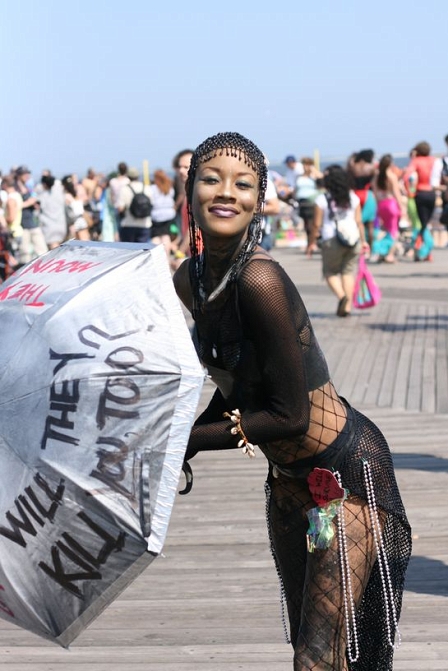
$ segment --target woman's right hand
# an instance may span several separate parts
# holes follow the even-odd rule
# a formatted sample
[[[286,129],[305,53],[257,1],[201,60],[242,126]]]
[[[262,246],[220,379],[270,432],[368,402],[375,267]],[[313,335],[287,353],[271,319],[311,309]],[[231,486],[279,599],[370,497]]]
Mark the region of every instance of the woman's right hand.
[[[364,240],[361,245],[361,252],[364,254],[368,254],[370,251],[370,246],[368,242]]]

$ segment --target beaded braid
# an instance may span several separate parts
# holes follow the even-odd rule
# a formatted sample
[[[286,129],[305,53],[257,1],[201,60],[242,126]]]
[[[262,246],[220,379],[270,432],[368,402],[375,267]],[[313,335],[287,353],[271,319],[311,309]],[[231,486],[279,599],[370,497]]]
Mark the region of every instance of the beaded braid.
[[[238,133],[232,132],[222,132],[208,138],[197,147],[192,156],[186,184],[187,207],[190,239],[190,250],[193,263],[193,276],[194,282],[193,291],[196,306],[201,306],[203,299],[200,290],[200,282],[204,269],[204,256],[201,252],[201,232],[193,217],[192,205],[194,182],[198,166],[220,155],[231,156],[237,158],[255,171],[258,176],[258,191],[257,212],[251,222],[247,237],[241,250],[233,262],[230,271],[227,283],[234,281],[241,267],[253,253],[261,237],[261,221],[267,182],[267,163],[264,155],[254,143]]]

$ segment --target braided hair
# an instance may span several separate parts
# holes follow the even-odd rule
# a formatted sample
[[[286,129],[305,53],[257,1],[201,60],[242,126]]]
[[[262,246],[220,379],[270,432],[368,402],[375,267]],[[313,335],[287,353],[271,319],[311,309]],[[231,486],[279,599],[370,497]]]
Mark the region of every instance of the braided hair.
[[[233,282],[242,266],[254,252],[261,236],[261,221],[267,183],[267,162],[264,155],[254,143],[238,133],[232,132],[222,132],[208,138],[197,147],[192,156],[185,188],[186,192],[190,240],[190,250],[193,263],[193,291],[196,304],[200,305],[203,299],[200,292],[201,280],[204,269],[204,255],[202,251],[202,243],[201,232],[193,216],[192,205],[194,184],[197,170],[200,165],[216,157],[225,155],[237,158],[251,168],[258,175],[258,190],[257,211],[250,224],[248,234],[241,250],[233,262],[228,275],[227,284]]]

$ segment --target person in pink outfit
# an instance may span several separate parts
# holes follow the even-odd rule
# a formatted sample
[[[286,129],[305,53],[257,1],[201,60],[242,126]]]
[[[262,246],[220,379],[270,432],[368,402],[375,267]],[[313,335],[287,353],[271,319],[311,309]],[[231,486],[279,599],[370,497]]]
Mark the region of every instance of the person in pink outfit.
[[[405,209],[397,175],[393,168],[393,158],[391,154],[386,154],[381,158],[378,169],[374,177],[372,186],[377,203],[377,214],[381,223],[381,227],[385,234],[383,238],[375,241],[372,248],[372,259],[383,260],[390,263],[395,262],[394,248],[399,235],[399,222],[401,217],[406,215]]]

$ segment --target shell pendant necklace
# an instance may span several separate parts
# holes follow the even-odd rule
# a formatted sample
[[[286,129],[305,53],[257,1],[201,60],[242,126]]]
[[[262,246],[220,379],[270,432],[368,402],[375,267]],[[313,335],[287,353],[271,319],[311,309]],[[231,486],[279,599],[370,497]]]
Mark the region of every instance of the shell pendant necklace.
[[[210,303],[216,299],[226,288],[235,267],[235,263],[237,262],[242,248],[244,244],[244,239],[239,244],[230,266],[215,289],[207,296],[201,277],[199,280],[199,294],[203,305]],[[216,343],[212,343],[212,357],[217,360],[218,357],[218,352]]]
[[[224,291],[228,283],[232,269],[232,265],[225,274],[222,279],[219,283],[217,287],[207,296],[205,289],[201,280],[200,279],[199,286],[199,291],[201,299],[203,306],[212,302]],[[218,350],[216,342],[213,342],[217,339],[214,336],[212,344],[211,352],[213,359],[218,359]]]

